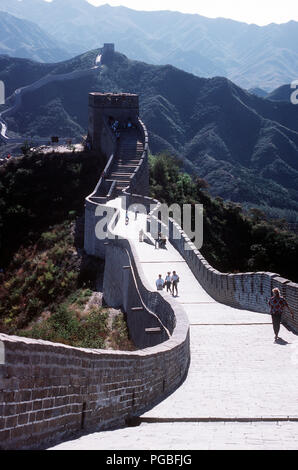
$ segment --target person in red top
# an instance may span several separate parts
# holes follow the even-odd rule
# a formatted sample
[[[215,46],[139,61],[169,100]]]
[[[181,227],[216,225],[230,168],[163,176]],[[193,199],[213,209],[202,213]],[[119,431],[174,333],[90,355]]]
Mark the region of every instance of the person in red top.
[[[287,302],[280,294],[280,292],[278,288],[274,288],[272,291],[273,295],[270,299],[268,303],[270,307],[274,332],[275,334],[275,340],[279,339],[278,338],[278,334],[280,329],[281,317],[285,307],[289,310],[291,314],[293,319],[294,319],[294,315],[289,306]]]

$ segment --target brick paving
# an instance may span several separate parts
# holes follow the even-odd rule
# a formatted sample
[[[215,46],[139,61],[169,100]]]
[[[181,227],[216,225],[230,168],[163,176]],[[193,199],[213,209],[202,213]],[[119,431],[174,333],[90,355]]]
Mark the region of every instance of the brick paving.
[[[127,428],[91,434],[59,445],[52,449],[57,450],[223,450],[297,450],[297,441],[298,423],[201,423],[178,423],[152,424],[144,423],[135,428]]]
[[[191,327],[191,365],[187,379],[178,390],[167,399],[144,415],[147,418],[227,418],[283,418],[290,417],[298,419],[298,377],[295,357],[298,347],[298,338],[282,327],[281,336],[287,344],[274,344],[272,326],[253,324],[249,325],[235,324],[233,325],[197,325]]]
[[[187,379],[172,395],[143,415],[139,427],[96,433],[56,446],[55,449],[248,449],[298,449],[297,433],[298,429],[298,337],[282,327],[280,333],[281,340],[275,344],[270,315],[231,308],[217,303],[202,289],[177,251],[170,245],[167,250],[156,250],[151,245],[135,243],[144,270],[153,289],[157,274],[176,269],[180,277],[178,302],[182,304],[188,315],[190,323],[191,353],[191,363]],[[213,422],[203,422],[209,418]],[[215,422],[218,418],[224,422]],[[248,420],[243,423],[236,420]]]

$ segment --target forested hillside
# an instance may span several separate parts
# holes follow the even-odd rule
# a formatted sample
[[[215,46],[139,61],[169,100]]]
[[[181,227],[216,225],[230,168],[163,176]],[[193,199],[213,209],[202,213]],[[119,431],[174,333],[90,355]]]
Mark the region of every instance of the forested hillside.
[[[170,66],[154,66],[130,60],[123,55],[116,53],[112,62],[80,78],[58,82],[52,82],[24,95],[22,106],[14,113],[6,118],[8,129],[34,141],[34,136],[46,136],[53,135],[78,137],[86,133],[88,118],[88,93],[92,91],[113,92],[131,92],[140,94],[140,114],[149,131],[151,151],[156,153],[166,150],[182,159],[185,170],[203,177],[209,182],[211,195],[244,204],[248,207],[258,207],[272,217],[286,218],[293,222],[298,221],[298,161],[297,157],[298,143],[298,107],[289,102],[273,101],[256,96],[241,89],[225,78],[203,79]],[[29,82],[32,73],[32,81],[49,71],[53,74],[92,69],[100,50],[96,50],[57,65],[38,64],[28,61],[21,64],[18,60],[5,58],[0,63],[0,78],[14,84],[12,88]],[[26,72],[24,76],[16,72],[21,65]]]

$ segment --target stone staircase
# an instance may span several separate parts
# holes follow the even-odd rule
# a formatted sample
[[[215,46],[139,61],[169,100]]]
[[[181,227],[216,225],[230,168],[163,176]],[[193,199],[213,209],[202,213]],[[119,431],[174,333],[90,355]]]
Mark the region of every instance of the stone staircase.
[[[138,133],[136,129],[131,129],[127,130],[122,130],[120,136],[118,143],[114,162],[111,169],[108,177],[106,181],[110,182],[112,181],[116,181],[115,196],[117,196],[121,193],[123,189],[129,186],[131,177],[137,168],[143,153],[144,147],[143,143],[139,138]]]

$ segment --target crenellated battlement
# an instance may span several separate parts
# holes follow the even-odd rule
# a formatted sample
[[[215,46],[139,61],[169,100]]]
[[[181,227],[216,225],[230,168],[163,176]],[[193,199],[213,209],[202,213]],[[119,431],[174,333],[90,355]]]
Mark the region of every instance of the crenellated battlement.
[[[137,94],[123,93],[117,94],[111,93],[107,93],[93,92],[89,94],[89,106],[95,108],[105,109],[106,108],[131,108],[138,112],[139,106],[139,97]]]

